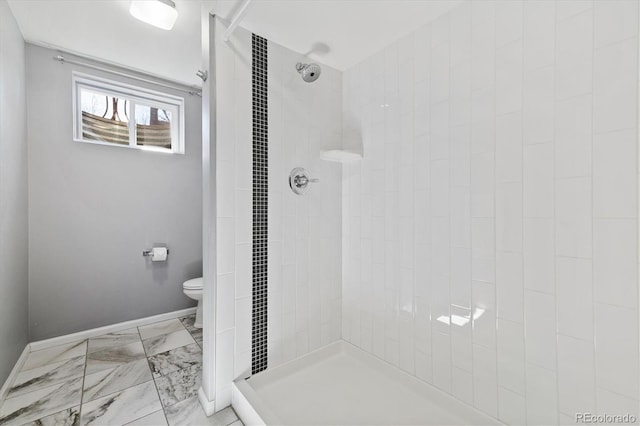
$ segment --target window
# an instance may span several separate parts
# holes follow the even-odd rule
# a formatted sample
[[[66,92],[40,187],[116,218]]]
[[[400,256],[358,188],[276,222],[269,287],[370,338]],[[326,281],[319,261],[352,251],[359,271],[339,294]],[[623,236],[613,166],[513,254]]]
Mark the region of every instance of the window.
[[[73,73],[74,141],[118,146],[164,152],[184,154],[184,99],[179,97],[79,73]]]

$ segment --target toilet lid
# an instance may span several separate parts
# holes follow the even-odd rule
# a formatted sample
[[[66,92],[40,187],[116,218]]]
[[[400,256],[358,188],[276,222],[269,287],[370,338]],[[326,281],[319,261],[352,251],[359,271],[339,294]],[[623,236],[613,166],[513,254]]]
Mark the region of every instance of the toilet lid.
[[[183,288],[186,289],[202,289],[203,287],[203,279],[204,278],[201,277],[193,279],[187,281],[183,283]]]

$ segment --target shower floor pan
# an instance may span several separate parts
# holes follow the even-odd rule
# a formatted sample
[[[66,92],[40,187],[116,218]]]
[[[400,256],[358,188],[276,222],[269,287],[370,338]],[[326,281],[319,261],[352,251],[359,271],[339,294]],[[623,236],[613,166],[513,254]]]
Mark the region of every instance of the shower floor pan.
[[[503,424],[431,386],[343,341],[339,341],[300,358],[253,376],[249,379],[235,381],[233,392],[233,405],[243,422],[248,425],[260,424],[273,425],[496,425]]]

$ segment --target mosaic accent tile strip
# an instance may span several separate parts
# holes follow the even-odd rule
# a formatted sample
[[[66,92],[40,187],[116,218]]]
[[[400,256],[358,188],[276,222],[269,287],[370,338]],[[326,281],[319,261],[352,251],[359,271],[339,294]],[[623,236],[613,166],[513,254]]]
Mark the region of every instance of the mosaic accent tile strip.
[[[253,233],[252,288],[253,303],[252,310],[252,374],[257,373],[267,368],[267,260],[268,208],[268,122],[267,99],[267,40],[252,33],[252,101],[253,139]]]

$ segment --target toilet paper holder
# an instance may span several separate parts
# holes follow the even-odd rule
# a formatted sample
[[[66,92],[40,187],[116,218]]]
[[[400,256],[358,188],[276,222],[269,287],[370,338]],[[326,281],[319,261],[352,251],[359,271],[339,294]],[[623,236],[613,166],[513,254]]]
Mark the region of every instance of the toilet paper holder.
[[[145,257],[151,257],[153,254],[153,249],[146,249],[142,251],[142,255]],[[169,249],[167,248],[166,252],[168,256],[169,254]]]

